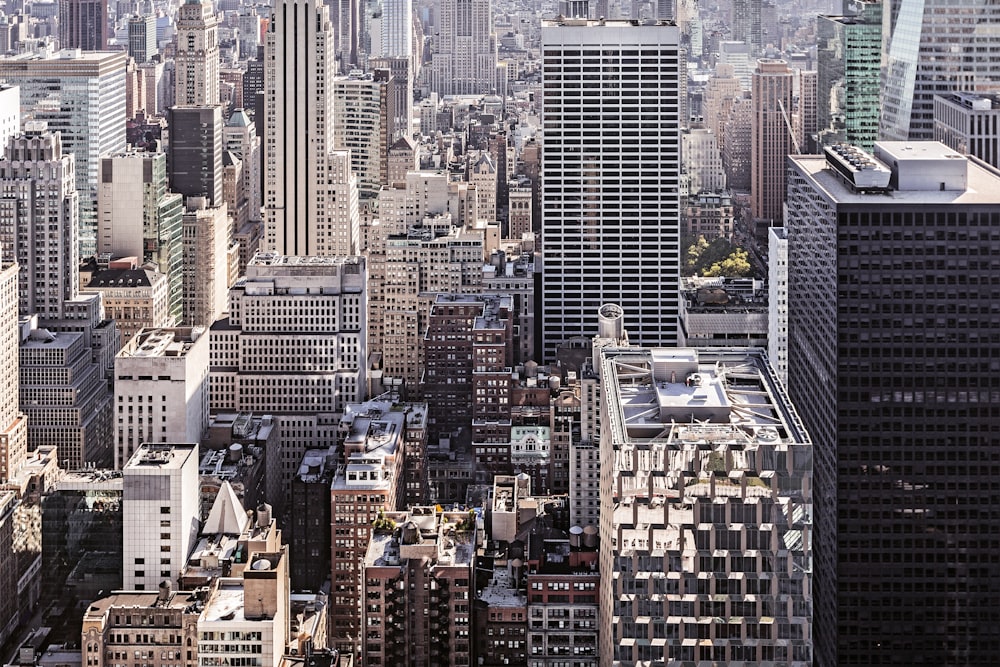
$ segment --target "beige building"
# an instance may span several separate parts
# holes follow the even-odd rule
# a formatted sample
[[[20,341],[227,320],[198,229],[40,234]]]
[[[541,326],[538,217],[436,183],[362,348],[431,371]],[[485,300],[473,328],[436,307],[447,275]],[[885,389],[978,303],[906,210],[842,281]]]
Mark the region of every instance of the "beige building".
[[[82,662],[89,667],[109,667],[113,665],[123,667],[196,667],[198,663],[197,638],[197,624],[201,609],[197,593],[174,591],[166,580],[157,591],[120,591],[92,603],[84,614],[81,637]]]
[[[170,326],[174,323],[170,313],[169,282],[167,276],[152,268],[135,268],[135,261],[130,261],[127,268],[114,268],[117,263],[113,261],[108,269],[94,273],[89,283],[81,288],[83,292],[102,293],[106,317],[114,320],[121,333],[121,342],[124,347],[141,329]]]
[[[230,226],[225,203],[218,207],[211,207],[205,197],[189,197],[186,203],[186,210],[182,218],[183,252],[183,323],[190,326],[209,326],[225,312],[227,295],[232,273],[230,264],[237,264],[236,256],[230,258]]]
[[[20,411],[19,380],[19,348],[20,338],[17,315],[18,293],[18,264],[10,263],[0,273],[0,372],[5,379],[0,390],[0,484],[13,477],[24,463],[27,456],[27,422],[24,414]],[[0,611],[0,624],[4,620]]]

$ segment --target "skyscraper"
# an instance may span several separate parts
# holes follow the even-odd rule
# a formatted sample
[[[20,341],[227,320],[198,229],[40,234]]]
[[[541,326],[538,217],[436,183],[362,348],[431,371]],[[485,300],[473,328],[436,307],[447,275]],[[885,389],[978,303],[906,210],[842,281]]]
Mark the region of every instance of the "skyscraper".
[[[136,257],[141,262],[152,262],[168,279],[169,309],[172,324],[180,323],[182,316],[182,235],[183,195],[168,191],[166,157],[164,153],[130,152],[103,157],[101,164],[101,183],[99,191],[99,231],[97,248],[99,253],[108,253],[113,257]]]
[[[107,49],[108,35],[108,0],[58,0],[59,46],[64,49],[81,49],[87,51],[101,51]]]
[[[206,197],[211,206],[221,206],[223,202],[223,134],[224,124],[221,105],[211,105],[192,105],[172,107],[169,111],[170,127],[170,139],[167,150],[170,190],[186,197]]]
[[[80,256],[89,256],[96,250],[97,209],[100,157],[124,151],[126,147],[125,123],[126,119],[125,80],[126,53],[122,52],[85,52],[63,51],[56,54],[42,55],[31,53],[0,59],[0,79],[20,86],[22,111],[48,123],[51,130],[60,132],[63,150],[76,156],[76,188],[79,193],[79,235]]]
[[[879,128],[879,138],[891,140],[928,140],[933,138],[933,95],[958,91],[995,92],[1000,86],[1000,70],[995,66],[1000,54],[1000,33],[995,29],[1000,20],[1000,6],[979,0],[895,0],[889,4],[887,64],[883,81],[883,100]]]
[[[857,2],[860,12],[857,16],[819,16],[817,20],[818,122],[820,144],[844,142],[871,150],[878,134],[878,117],[880,90],[880,70],[882,50],[882,2]]]
[[[175,105],[213,105],[219,103],[219,45],[217,21],[210,1],[188,0],[178,8],[177,29],[177,50],[175,58]]]
[[[618,303],[634,315],[633,340],[650,345],[676,343],[678,324],[679,238],[679,78],[684,70],[677,27],[662,22],[638,26],[626,21],[571,20],[543,22],[544,84],[542,189],[544,270],[542,278],[543,358],[554,359],[556,346],[572,337],[593,334],[588,320],[602,303]]]
[[[493,29],[492,0],[442,0],[439,9],[439,32],[433,41],[433,56],[423,70],[431,91],[443,95],[479,94],[493,92],[498,86],[496,79],[497,59],[497,40]]]
[[[18,265],[5,259],[3,269],[0,273],[0,370],[6,380],[0,388],[0,483],[10,480],[18,471],[27,457],[27,423],[24,415],[19,408],[19,362],[18,299]]]
[[[400,57],[413,58],[413,0],[383,0],[382,5],[381,38],[381,53],[376,55],[387,57]]]
[[[138,63],[144,63],[153,56],[158,54],[158,48],[156,38],[156,15],[136,15],[128,19],[128,53]]]
[[[599,645],[602,665],[633,667],[652,664],[769,664],[805,667],[812,665],[812,449],[810,440],[761,352],[755,349],[652,349],[608,346],[600,350],[601,404]]]
[[[816,514],[815,580],[817,665],[955,664],[982,665],[994,663],[1000,643],[992,619],[1000,618],[1000,598],[980,594],[1000,578],[1000,519],[995,498],[1000,407],[997,379],[1000,321],[996,258],[1000,247],[1000,174],[933,142],[878,142],[873,155],[853,149],[826,148],[824,156],[799,156],[790,160],[788,195],[788,283],[795,290],[788,300],[788,392],[814,442]]]
[[[732,40],[745,43],[749,47],[750,53],[753,57],[760,56],[763,44],[762,29],[762,0],[732,0]]]
[[[267,33],[265,51],[265,116],[267,120],[264,136],[265,166],[265,244],[267,249],[283,254],[304,256],[320,254],[318,236],[319,231],[330,233],[331,218],[340,204],[326,187],[330,170],[340,168],[329,159],[334,147],[333,76],[335,72],[334,49],[334,30],[326,5],[319,0],[282,0],[276,5]]]
[[[793,82],[793,73],[784,60],[761,59],[752,77],[752,101],[753,109],[751,159],[751,213],[756,220],[781,220],[787,174],[785,162],[788,155],[793,153],[793,129],[791,121]]]

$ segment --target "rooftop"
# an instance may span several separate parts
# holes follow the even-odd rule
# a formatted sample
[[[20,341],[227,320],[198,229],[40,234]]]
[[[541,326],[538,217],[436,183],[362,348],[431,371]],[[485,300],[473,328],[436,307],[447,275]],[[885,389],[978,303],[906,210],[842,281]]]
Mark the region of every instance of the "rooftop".
[[[119,352],[119,357],[131,357],[135,358],[146,357],[185,357],[200,336],[207,330],[203,327],[169,329],[163,328],[150,329],[145,327]]]
[[[179,469],[185,464],[189,457],[197,454],[198,445],[194,444],[151,444],[147,443],[140,446],[125,465],[123,471],[129,471],[140,470],[146,468],[154,468],[162,470]]]

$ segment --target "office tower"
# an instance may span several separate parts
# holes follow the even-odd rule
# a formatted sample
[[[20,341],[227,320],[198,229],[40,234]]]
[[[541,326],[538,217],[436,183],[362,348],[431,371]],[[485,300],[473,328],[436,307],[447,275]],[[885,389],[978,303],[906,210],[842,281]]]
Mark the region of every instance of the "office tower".
[[[618,303],[634,314],[635,326],[630,329],[635,341],[645,344],[672,344],[677,336],[679,252],[679,79],[684,69],[677,28],[663,23],[635,26],[623,21],[572,21],[542,23],[543,53],[548,63],[542,76],[545,90],[542,185],[544,270],[542,277],[542,358],[554,359],[555,347],[571,337],[590,334],[590,314],[604,302]]]
[[[276,7],[268,28],[265,50],[265,81],[264,85],[266,128],[264,135],[264,201],[267,250],[282,254],[303,256],[319,254],[317,234],[338,234],[333,217],[343,202],[327,190],[328,170],[337,173],[338,183],[343,183],[337,159],[331,164],[330,155],[334,148],[333,76],[335,72],[334,53],[334,30],[327,7],[317,0],[282,0]],[[329,253],[352,254],[341,249]]]
[[[210,206],[220,206],[223,201],[223,126],[222,105],[206,106],[174,106],[169,111],[170,139],[167,148],[170,190],[186,197],[203,197],[208,199]]]
[[[261,223],[261,140],[252,121],[244,109],[236,108],[230,116],[223,129],[223,147],[225,151],[230,152],[239,158],[242,164],[241,177],[245,200],[245,206],[237,208],[230,206],[230,212],[234,219]],[[239,229],[241,225],[236,225],[233,229]]]
[[[943,143],[959,153],[976,157],[995,167],[1000,166],[1000,145],[998,145],[998,124],[997,120],[1000,115],[1000,95],[985,93],[956,92],[944,95],[934,95],[934,139]]]
[[[718,64],[715,73],[706,83],[703,92],[703,115],[705,126],[719,137],[722,136],[723,127],[733,100],[741,95],[741,85],[739,79],[735,76],[733,65]]]
[[[217,20],[210,1],[205,0],[186,0],[178,9],[176,29],[177,33],[177,45],[175,59],[175,105],[214,105],[219,103],[219,42]]]
[[[382,4],[381,39],[381,52],[375,55],[382,57],[396,57],[412,59],[414,55],[413,34],[414,30],[413,9],[412,0],[384,0]]]
[[[115,408],[117,419],[115,442],[115,468],[120,469],[143,444],[200,441],[208,426],[208,375],[209,369],[207,329],[202,328],[146,328],[124,346],[115,358]]]
[[[497,165],[488,151],[470,151],[467,156],[466,169],[466,181],[476,188],[477,209],[476,216],[476,221],[497,222],[498,176]]]
[[[334,148],[340,151],[350,151],[351,171],[357,175],[359,197],[367,199],[373,198],[387,181],[389,147],[395,134],[390,115],[390,76],[388,70],[378,70],[368,75],[358,73],[333,79]]]
[[[143,444],[123,466],[124,492],[123,499],[124,549],[122,566],[124,591],[155,591],[163,580],[175,581],[193,548],[199,531],[198,444]]]
[[[76,188],[79,193],[79,251],[81,258],[94,254],[96,246],[97,209],[100,157],[122,152],[126,149],[125,128],[125,70],[127,55],[123,52],[93,52],[64,51],[50,55],[30,53],[0,59],[0,80],[20,86],[22,111],[48,123],[52,130],[60,132],[63,150],[76,156]]]
[[[390,145],[394,144],[398,139],[411,137],[413,132],[413,93],[414,69],[412,57],[396,56],[369,57],[369,71],[387,70],[389,75],[388,81],[389,91],[389,111]]]
[[[0,640],[6,641],[11,638],[20,626],[21,612],[21,602],[18,596],[18,581],[19,577],[18,558],[14,551],[15,529],[17,520],[15,513],[19,503],[18,494],[12,491],[2,490],[0,494]]]
[[[188,658],[187,646],[198,646],[197,623],[202,611],[200,593],[173,590],[170,580],[165,580],[155,588],[141,591],[119,590],[93,601],[83,614],[81,647],[83,659],[100,663],[107,653],[134,655],[136,646],[133,622],[144,627],[144,633],[156,647],[151,657],[145,658],[152,667],[165,667],[168,663],[181,667],[195,667],[199,664],[197,651],[193,650]],[[168,653],[179,657],[170,659],[159,657]]]
[[[185,211],[181,219],[183,240],[182,253],[183,276],[182,285],[182,322],[187,326],[210,326],[226,309],[226,298],[230,283],[230,228],[225,202],[219,207],[210,207],[206,199],[201,197],[189,197],[186,202]]]
[[[760,349],[722,349],[605,347],[601,352],[601,465],[600,572],[617,574],[601,577],[599,599],[600,663],[629,667],[654,662],[774,663],[805,667],[813,663],[812,588],[812,449],[809,439]]]
[[[246,278],[230,288],[228,316],[212,325],[210,342],[211,412],[250,412],[275,415],[283,432],[301,448],[293,459],[282,460],[290,482],[306,449],[329,446],[335,442],[338,419],[347,403],[360,401],[366,393],[366,270],[363,258],[296,257],[259,254],[248,264]]]
[[[413,656],[426,656],[428,663],[445,667],[456,667],[473,664],[470,655],[470,612],[468,599],[475,594],[473,566],[477,527],[466,512],[441,512],[431,506],[416,506],[408,512],[387,513],[383,524],[377,526],[363,560],[364,598],[367,602],[364,611],[365,642],[363,646],[364,664],[410,664]],[[434,613],[425,617],[420,611],[426,607]]]
[[[764,221],[778,221],[782,219],[787,177],[786,164],[787,156],[793,153],[793,130],[791,121],[792,103],[793,73],[784,60],[761,59],[753,75],[751,96],[753,109],[751,154],[751,213],[754,219]]]
[[[795,87],[797,92],[795,99],[795,110],[793,116],[793,123],[794,135],[792,145],[792,151],[796,154],[815,154],[815,141],[818,131],[818,93],[817,89],[818,73],[813,70],[794,69],[796,78]]]
[[[922,2],[901,0],[890,4],[892,10],[884,29],[887,33],[886,64],[884,68],[879,138],[889,140],[930,140],[933,136],[933,95],[957,91],[992,92],[1000,86],[1000,73],[994,65],[1000,55],[1000,38],[991,27],[1000,21],[1000,7],[976,2],[933,0]]]
[[[19,408],[19,359],[18,298],[18,264],[8,261],[0,274],[0,371],[6,379],[0,391],[0,483],[11,480],[23,465],[27,457],[27,423],[24,415]],[[4,617],[0,613],[0,622]]]
[[[403,495],[402,479],[406,433],[406,414],[393,408],[393,402],[384,400],[374,400],[346,406],[339,424],[339,440],[342,444],[343,457],[330,485],[331,512],[334,528],[332,538],[330,609],[331,626],[330,644],[338,650],[354,654],[361,653],[368,629],[363,625],[362,610],[367,603],[363,597],[365,581],[362,567],[376,521],[387,512],[398,509]]]
[[[754,107],[749,91],[741,94],[732,100],[722,125],[720,140],[722,147],[722,162],[729,186],[734,191],[748,193],[751,188],[751,168],[753,137]]]
[[[143,63],[159,53],[156,38],[156,15],[136,15],[128,18],[128,54],[138,63]]]
[[[745,90],[749,89],[752,74],[756,65],[756,58],[751,54],[749,45],[741,41],[723,41],[719,43],[718,64],[732,67],[732,71],[739,81],[741,86]]]
[[[21,102],[20,87],[16,85],[0,84],[0,158],[4,155],[7,148],[8,140],[21,131],[21,115],[20,106]]]
[[[701,192],[718,192],[726,188],[726,179],[717,137],[713,131],[705,128],[693,128],[682,132],[681,137],[682,170],[687,195],[695,195]]]
[[[449,95],[482,94],[494,92],[498,86],[496,78],[497,62],[497,39],[493,31],[492,0],[442,0],[439,7],[439,30],[432,42],[431,60],[423,67],[423,75],[430,91],[442,96]]]
[[[61,134],[50,132],[44,123],[28,122],[25,134],[9,139],[6,158],[0,161],[0,180],[4,185],[4,195],[0,201],[0,226],[3,244],[0,248],[6,265],[16,261],[20,266],[18,291],[19,297],[18,313],[23,316],[37,313],[41,318],[57,320],[67,318],[67,303],[75,298],[79,291],[77,239],[77,193],[74,183],[75,173],[75,156],[63,152]]]
[[[768,260],[768,330],[767,347],[769,361],[784,386],[788,385],[787,367],[788,363],[788,242],[787,229],[782,227],[773,227],[769,229]]]
[[[882,14],[883,6],[881,2],[857,2],[860,12],[853,16],[818,16],[817,21],[818,122],[820,145],[844,142],[871,150],[878,135],[878,124],[882,46]]]
[[[761,10],[762,0],[732,0],[732,40],[747,44],[753,57],[759,56],[763,47]]]
[[[180,322],[182,317],[182,232],[183,198],[181,194],[168,191],[167,159],[164,153],[140,152],[126,152],[103,157],[101,161],[100,186],[98,193],[98,235],[97,252],[114,258],[135,257],[141,263],[153,263],[167,280],[169,322],[163,323],[169,326]]]
[[[998,207],[1000,175],[936,142],[876,142],[874,156],[856,149],[827,147],[823,156],[793,158],[789,164],[788,281],[796,289],[788,301],[788,391],[815,443],[816,539],[816,632],[818,665],[939,664],[989,664],[994,659],[998,636],[983,620],[1000,614],[998,599],[974,593],[998,578],[996,518],[992,511],[994,433],[1000,416],[995,371],[998,320],[994,257],[1000,248]]]
[[[59,46],[63,49],[81,49],[85,51],[103,51],[107,49],[108,37],[108,0],[58,0]]]

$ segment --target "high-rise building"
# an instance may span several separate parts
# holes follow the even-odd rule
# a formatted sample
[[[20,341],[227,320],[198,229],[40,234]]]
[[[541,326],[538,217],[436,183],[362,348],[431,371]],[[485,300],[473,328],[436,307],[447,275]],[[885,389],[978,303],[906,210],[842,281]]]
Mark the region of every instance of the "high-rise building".
[[[555,347],[569,338],[589,333],[589,317],[602,303],[618,303],[634,314],[635,325],[629,329],[635,340],[644,344],[670,344],[676,341],[678,321],[679,239],[679,80],[685,70],[676,27],[662,22],[651,25],[633,25],[626,21],[569,20],[542,23],[542,48],[547,64],[543,73],[544,119],[542,186],[544,271],[542,275],[542,358],[554,359]]]
[[[722,146],[722,162],[729,186],[732,190],[747,193],[751,188],[751,167],[753,135],[754,106],[749,91],[740,94],[731,100],[722,123],[722,130],[720,134],[720,142]]]
[[[825,148],[825,156],[792,157],[789,164],[788,279],[795,292],[788,300],[788,390],[814,443],[816,531],[815,602],[817,665],[988,664],[995,659],[998,637],[986,620],[1000,615],[1000,600],[977,593],[999,577],[1000,522],[994,512],[996,424],[1000,422],[1000,398],[995,373],[1000,315],[993,305],[999,297],[994,258],[1000,250],[1000,174],[935,142],[876,142],[874,155],[852,148]]]
[[[7,261],[0,273],[0,371],[5,379],[0,392],[0,484],[14,477],[27,458],[27,422],[19,406],[19,358],[18,297],[18,264]],[[4,617],[0,611],[0,625]]]
[[[59,44],[61,49],[81,49],[85,51],[105,51],[108,45],[108,0],[58,0],[58,8]]]
[[[388,82],[389,90],[389,126],[391,133],[390,146],[394,145],[397,140],[411,137],[413,132],[413,95],[414,69],[412,57],[394,56],[384,56],[369,59],[369,71],[387,70],[389,75]]]
[[[158,329],[143,329],[120,351],[115,360],[115,408],[117,419],[115,443],[115,468],[120,469],[144,443],[200,442],[208,426],[208,336],[205,328]]]
[[[138,63],[143,63],[158,54],[156,23],[156,16],[151,14],[141,15],[136,14],[128,19],[128,54]]]
[[[357,175],[359,197],[370,198],[376,196],[382,185],[387,183],[388,154],[395,132],[391,124],[394,119],[390,113],[390,76],[388,70],[378,70],[373,74],[366,75],[358,73],[333,79],[334,147],[338,150],[350,151],[351,171]]]
[[[363,647],[364,664],[403,665],[423,664],[416,657],[423,656],[427,663],[443,667],[456,667],[473,664],[470,655],[470,606],[468,601],[475,593],[473,565],[475,560],[476,526],[467,513],[438,511],[435,507],[418,506],[405,513],[389,513],[376,528],[363,559],[365,641]],[[433,610],[425,617],[421,609]]]
[[[182,306],[182,232],[183,198],[181,194],[168,191],[167,159],[165,153],[143,152],[127,152],[104,157],[101,161],[100,186],[98,193],[98,252],[115,258],[134,257],[141,263],[152,262],[166,278],[168,286],[168,312],[173,324],[179,323],[183,317]]]
[[[347,404],[361,400],[366,392],[366,270],[363,258],[299,257],[258,254],[247,267],[247,275],[229,290],[228,316],[212,325],[210,341],[211,411],[248,412],[274,415],[281,427],[282,438],[295,442],[299,450],[281,461],[290,483],[306,449],[327,447],[335,443],[339,416]]]
[[[732,0],[732,40],[744,43],[749,47],[751,56],[756,57],[760,55],[763,47],[762,22],[762,0]]]
[[[855,4],[861,11],[855,16],[818,16],[817,22],[818,119],[820,145],[844,142],[871,150],[878,135],[878,118],[880,102],[880,73],[882,50],[882,19],[883,3],[862,1]]]
[[[934,95],[934,139],[943,143],[961,154],[974,156],[995,167],[1000,167],[1000,125],[997,120],[1000,116],[1000,95],[987,93],[979,94],[964,92],[957,92],[944,95]]]
[[[601,405],[599,645],[602,665],[629,667],[653,663],[779,664],[808,667],[813,659],[812,586],[812,449],[809,438],[760,349],[722,349],[606,347],[600,351]]]
[[[177,34],[177,44],[175,58],[175,105],[214,105],[219,103],[219,42],[217,21],[212,3],[205,0],[186,0],[178,9],[176,26]]]
[[[196,542],[199,529],[198,444],[145,444],[137,450],[123,467],[124,490],[123,501],[124,548],[122,568],[124,589],[133,591],[156,590],[162,581],[176,581]]]
[[[793,83],[793,72],[784,60],[760,59],[753,75],[751,96],[753,108],[751,159],[751,214],[757,220],[782,220],[787,177],[785,161],[788,155],[793,153],[792,101]]]
[[[787,387],[788,341],[788,243],[787,230],[782,227],[773,227],[769,229],[768,262],[768,310],[767,345],[769,361],[783,384]]]
[[[9,138],[21,132],[21,100],[20,87],[16,85],[0,84],[0,158],[5,154]]]
[[[189,197],[186,203],[185,211],[181,219],[183,240],[182,321],[186,326],[209,326],[226,311],[226,299],[230,283],[231,256],[230,237],[230,227],[225,202],[220,206],[213,207],[208,205],[208,200],[202,197]]]
[[[223,202],[223,133],[224,123],[221,105],[199,105],[195,106],[174,106],[169,111],[170,138],[167,148],[170,190],[186,197],[206,197],[210,206],[220,207]]]
[[[497,69],[497,39],[493,29],[493,9],[491,0],[442,0],[439,7],[438,22],[438,34],[432,39],[432,59],[423,67],[423,75],[430,91],[443,95],[481,94],[495,92],[499,84],[496,79]]]
[[[879,125],[879,138],[890,140],[929,140],[933,138],[933,95],[958,91],[995,92],[1000,86],[1000,73],[994,65],[1000,56],[1000,36],[990,27],[1000,23],[1000,7],[970,0],[897,0],[889,4],[890,11],[886,27],[887,50],[883,77],[881,115]]]
[[[337,184],[343,183],[340,165],[329,157],[334,149],[334,127],[333,90],[335,35],[329,9],[319,0],[281,0],[274,9],[266,38],[264,87],[266,127],[264,134],[264,170],[265,246],[270,251],[288,255],[353,254],[356,250],[333,249],[320,251],[320,236],[335,235],[336,214],[347,203],[338,197],[340,186],[330,192],[326,187],[332,171],[337,173]]]
[[[382,4],[382,16],[380,28],[381,34],[381,52],[373,55],[381,57],[396,57],[412,59],[414,55],[413,37],[414,27],[412,0],[385,0]]]
[[[113,52],[101,51],[93,52],[66,50],[53,54],[28,53],[0,59],[0,79],[20,87],[22,114],[47,122],[51,130],[60,132],[63,150],[76,156],[76,188],[79,193],[79,250],[81,258],[92,255],[96,249],[97,207],[100,157],[123,152],[126,148],[126,123],[125,76],[127,56],[124,51]]]

